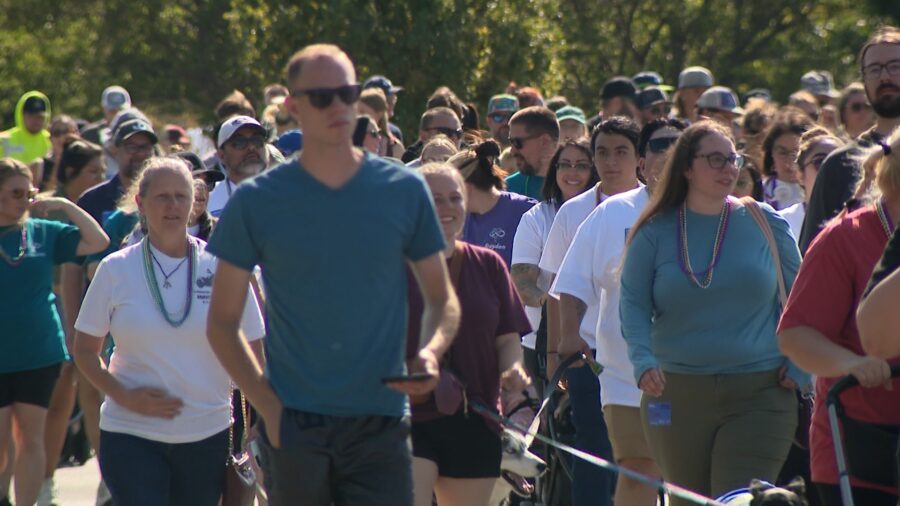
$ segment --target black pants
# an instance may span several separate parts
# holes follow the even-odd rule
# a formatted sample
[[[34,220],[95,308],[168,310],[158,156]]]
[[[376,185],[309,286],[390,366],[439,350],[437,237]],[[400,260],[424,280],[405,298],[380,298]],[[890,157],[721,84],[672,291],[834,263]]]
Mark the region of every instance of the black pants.
[[[261,447],[266,489],[270,506],[357,506],[409,506],[413,505],[411,460],[409,438],[410,424],[407,418],[375,416],[339,417],[303,412],[286,408],[281,417],[280,448],[274,448],[264,430]]]

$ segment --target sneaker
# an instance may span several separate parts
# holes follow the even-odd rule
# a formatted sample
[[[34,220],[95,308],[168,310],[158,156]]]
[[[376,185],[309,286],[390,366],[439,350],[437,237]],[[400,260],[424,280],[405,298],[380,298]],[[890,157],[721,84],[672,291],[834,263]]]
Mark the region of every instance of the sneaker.
[[[98,486],[96,501],[96,506],[112,506],[112,497],[110,492],[105,484],[102,478]]]
[[[57,494],[53,477],[44,479],[41,487],[36,504],[36,506],[55,506],[55,501]]]

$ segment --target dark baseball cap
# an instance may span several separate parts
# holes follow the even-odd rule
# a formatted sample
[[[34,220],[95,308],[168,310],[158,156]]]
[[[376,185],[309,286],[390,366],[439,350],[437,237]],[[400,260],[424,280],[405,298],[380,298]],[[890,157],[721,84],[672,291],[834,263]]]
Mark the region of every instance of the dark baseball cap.
[[[634,104],[640,109],[646,108],[658,103],[669,103],[669,96],[660,88],[656,86],[649,86],[638,93]]]
[[[603,86],[601,92],[601,99],[605,100],[609,100],[616,97],[625,97],[633,100],[635,98],[637,91],[633,82],[630,78],[623,76],[617,76],[608,80]]]
[[[638,88],[642,89],[651,86],[658,86],[664,83],[661,75],[654,71],[642,71],[632,77],[632,81]]]
[[[129,138],[137,134],[143,133],[149,136],[155,145],[158,141],[158,138],[153,130],[152,126],[147,122],[141,119],[134,119],[125,122],[118,126],[115,132],[115,145],[119,145]]]
[[[47,113],[47,103],[41,98],[36,96],[32,96],[27,99],[23,105],[23,113],[36,114]]]
[[[363,89],[375,87],[382,89],[387,96],[395,94],[404,89],[402,86],[394,86],[392,82],[386,77],[382,75],[376,75],[368,78],[363,84]]]

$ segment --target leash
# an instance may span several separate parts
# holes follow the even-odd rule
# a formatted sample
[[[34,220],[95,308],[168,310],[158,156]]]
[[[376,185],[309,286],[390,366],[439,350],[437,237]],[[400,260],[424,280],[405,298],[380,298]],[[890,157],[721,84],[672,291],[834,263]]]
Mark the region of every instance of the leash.
[[[618,473],[655,489],[700,505],[709,506],[724,506],[722,503],[679,486],[652,478],[623,467],[591,454],[559,442],[538,433],[541,415],[548,404],[557,385],[568,367],[578,360],[587,358],[581,353],[576,353],[563,360],[558,366],[548,385],[548,390],[534,419],[529,427],[525,427],[495,412],[478,400],[471,401],[469,407],[478,414],[495,422],[521,433],[524,437],[528,446],[536,439],[558,450],[606,470]]]

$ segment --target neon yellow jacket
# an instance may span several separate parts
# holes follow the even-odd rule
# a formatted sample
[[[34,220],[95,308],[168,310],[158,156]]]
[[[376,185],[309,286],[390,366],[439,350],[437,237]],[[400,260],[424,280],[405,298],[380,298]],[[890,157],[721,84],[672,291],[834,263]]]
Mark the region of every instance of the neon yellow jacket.
[[[16,126],[0,133],[0,157],[10,157],[28,164],[47,155],[51,148],[50,135],[47,129],[51,119],[50,102],[47,96],[38,91],[29,91],[20,98],[16,106],[15,117]],[[35,134],[28,131],[23,125],[23,109],[25,101],[32,97],[37,97],[45,102],[47,111],[44,129]]]

